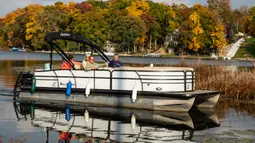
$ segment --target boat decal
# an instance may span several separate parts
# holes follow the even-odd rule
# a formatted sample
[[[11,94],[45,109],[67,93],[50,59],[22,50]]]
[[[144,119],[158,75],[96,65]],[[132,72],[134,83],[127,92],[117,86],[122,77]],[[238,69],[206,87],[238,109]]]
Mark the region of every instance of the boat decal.
[[[60,36],[65,37],[66,36],[70,36],[70,33],[62,33],[61,31]]]
[[[53,82],[51,86],[53,87],[57,87],[58,86],[58,82],[54,81],[56,82]],[[62,86],[66,86],[68,84],[64,82],[59,82],[59,85]],[[76,84],[75,83],[71,83],[73,84],[71,85],[76,87]]]
[[[53,82],[52,87],[59,87],[59,86],[57,82]]]

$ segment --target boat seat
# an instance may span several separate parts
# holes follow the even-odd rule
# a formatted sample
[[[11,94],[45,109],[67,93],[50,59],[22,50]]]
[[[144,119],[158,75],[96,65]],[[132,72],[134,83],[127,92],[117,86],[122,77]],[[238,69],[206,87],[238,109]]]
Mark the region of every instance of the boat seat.
[[[78,65],[79,64],[75,64],[74,67],[77,71],[78,70],[83,69],[82,64]]]

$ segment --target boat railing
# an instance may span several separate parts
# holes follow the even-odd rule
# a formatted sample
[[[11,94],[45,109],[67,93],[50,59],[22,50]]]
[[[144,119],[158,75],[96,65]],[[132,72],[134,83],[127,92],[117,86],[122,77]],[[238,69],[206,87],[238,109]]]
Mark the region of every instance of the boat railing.
[[[170,71],[166,71],[138,70],[134,70],[118,69],[106,68],[104,69],[94,70],[90,70],[86,72],[92,72],[91,75],[93,76],[78,76],[73,72],[77,72],[81,71],[84,72],[84,70],[60,70],[62,69],[56,70],[49,70],[45,71],[40,69],[36,70],[37,75],[36,76],[36,80],[49,80],[56,79],[57,82],[60,80],[58,79],[64,79],[68,78],[73,80],[75,88],[77,88],[76,85],[78,79],[86,79],[93,78],[94,82],[93,88],[95,89],[95,82],[102,80],[109,79],[110,85],[109,90],[113,90],[112,84],[114,80],[127,80],[140,81],[141,87],[143,92],[143,87],[147,84],[159,83],[163,83],[171,85],[172,84],[183,84],[184,88],[184,92],[189,91],[194,91],[195,89],[195,76],[194,71],[190,70],[185,70],[187,71],[181,70]],[[133,73],[138,76],[136,77],[126,77],[113,76],[115,75],[113,74],[118,72]],[[109,77],[101,76],[96,76],[96,72],[100,72],[101,71],[106,71],[110,73],[108,73]],[[56,73],[59,71],[69,71],[71,74],[68,76],[60,76]],[[55,73],[51,76],[45,75],[40,75],[40,72],[51,72]],[[179,75],[175,76],[176,73],[183,73]],[[147,75],[144,73],[149,73],[153,75]],[[173,76],[168,74],[173,73]],[[158,71],[159,74],[155,75]],[[61,83],[56,83],[58,85]]]

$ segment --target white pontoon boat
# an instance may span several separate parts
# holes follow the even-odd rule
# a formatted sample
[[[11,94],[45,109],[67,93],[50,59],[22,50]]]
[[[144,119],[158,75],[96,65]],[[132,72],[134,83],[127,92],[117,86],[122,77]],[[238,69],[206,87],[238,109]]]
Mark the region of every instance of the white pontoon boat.
[[[83,104],[93,104],[103,106],[118,107],[137,108],[155,110],[178,111],[188,111],[192,106],[212,108],[216,104],[220,95],[218,91],[199,91],[195,90],[195,74],[193,68],[161,67],[128,67],[117,69],[108,68],[85,71],[87,70],[76,69],[73,63],[68,58],[62,49],[56,44],[55,40],[69,40],[81,43],[90,46],[92,50],[96,52],[107,62],[109,62],[109,58],[101,51],[99,47],[93,44],[87,39],[81,36],[70,33],[53,32],[46,35],[45,40],[51,46],[50,63],[50,69],[44,70],[37,69],[31,73],[21,73],[15,85],[15,98],[18,97],[21,99],[32,100],[44,100],[59,102],[69,102]],[[74,69],[70,70],[52,69],[52,51],[54,50]],[[72,92],[71,97],[67,99],[65,93],[69,80],[72,84]],[[31,94],[30,92],[31,88],[35,88],[35,93]]]

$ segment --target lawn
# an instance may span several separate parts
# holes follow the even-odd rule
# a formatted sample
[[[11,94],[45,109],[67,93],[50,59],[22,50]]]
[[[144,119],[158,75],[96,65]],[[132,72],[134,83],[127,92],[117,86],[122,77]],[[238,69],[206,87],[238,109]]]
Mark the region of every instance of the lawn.
[[[251,58],[255,58],[255,38],[250,38],[246,40],[242,45],[237,52],[235,56],[235,58],[247,58],[247,57]]]

